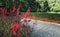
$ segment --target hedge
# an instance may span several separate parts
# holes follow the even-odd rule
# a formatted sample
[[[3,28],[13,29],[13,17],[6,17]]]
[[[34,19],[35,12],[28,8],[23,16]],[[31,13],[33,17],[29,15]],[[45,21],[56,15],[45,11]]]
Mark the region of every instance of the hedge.
[[[56,20],[60,20],[60,14],[53,14],[45,12],[31,12],[31,15],[34,16],[41,18],[46,18]]]

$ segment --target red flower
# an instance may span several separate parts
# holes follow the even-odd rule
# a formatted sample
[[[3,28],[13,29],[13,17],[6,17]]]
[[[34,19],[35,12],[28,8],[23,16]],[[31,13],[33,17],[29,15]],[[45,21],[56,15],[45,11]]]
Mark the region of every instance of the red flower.
[[[15,14],[16,9],[16,5],[15,3],[12,9],[10,9],[10,15],[11,15]]]
[[[16,16],[17,19],[19,14],[20,12],[21,3],[17,9]]]
[[[12,11],[13,12],[15,12],[16,8],[16,4],[15,3]]]
[[[1,10],[2,12],[3,17],[4,16],[5,8],[2,8]]]
[[[21,4],[20,4],[17,10],[17,15],[19,15],[20,11]]]
[[[22,28],[21,27],[21,25],[20,27],[18,23],[16,23],[12,25],[12,31],[15,36],[17,34],[17,30]]]
[[[30,6],[27,11],[22,17],[22,20],[23,18],[25,22],[30,22],[31,20],[26,19],[29,17],[30,11]]]
[[[5,12],[5,14],[8,14],[7,9],[6,7]]]
[[[28,18],[28,17],[30,13],[30,6],[27,11],[22,17],[23,18]]]

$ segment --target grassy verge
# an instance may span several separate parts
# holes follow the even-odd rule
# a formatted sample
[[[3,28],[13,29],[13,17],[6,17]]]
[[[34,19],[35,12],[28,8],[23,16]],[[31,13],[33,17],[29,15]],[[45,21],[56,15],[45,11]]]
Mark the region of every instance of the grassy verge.
[[[31,15],[37,17],[42,18],[46,18],[56,20],[60,20],[60,14],[55,14],[44,12],[31,12]]]

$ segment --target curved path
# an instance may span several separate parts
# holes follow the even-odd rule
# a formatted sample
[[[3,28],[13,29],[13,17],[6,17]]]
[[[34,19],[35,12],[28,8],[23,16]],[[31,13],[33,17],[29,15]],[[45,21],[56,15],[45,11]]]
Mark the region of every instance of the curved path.
[[[60,37],[60,24],[55,23],[47,22],[36,20],[32,20],[29,22],[27,22],[27,25],[30,26],[31,30],[33,27],[33,30],[31,34],[31,37]]]

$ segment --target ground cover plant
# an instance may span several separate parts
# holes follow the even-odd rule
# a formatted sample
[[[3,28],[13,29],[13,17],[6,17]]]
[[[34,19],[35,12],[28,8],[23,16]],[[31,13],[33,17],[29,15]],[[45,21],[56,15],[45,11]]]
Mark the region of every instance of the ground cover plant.
[[[15,3],[12,9],[11,8],[9,12],[7,8],[1,8],[0,17],[0,37],[29,37],[29,31],[30,33],[29,27],[25,24],[27,22],[31,21],[30,20],[26,20],[27,16],[28,17],[30,13],[30,6],[27,11],[27,12],[22,15],[22,16],[18,14],[20,14],[20,10],[21,4],[17,7],[19,8],[16,8],[16,4]],[[21,19],[23,19],[24,18],[25,18],[24,21],[26,22],[24,23],[22,25],[21,23]]]

